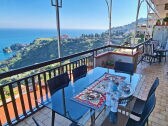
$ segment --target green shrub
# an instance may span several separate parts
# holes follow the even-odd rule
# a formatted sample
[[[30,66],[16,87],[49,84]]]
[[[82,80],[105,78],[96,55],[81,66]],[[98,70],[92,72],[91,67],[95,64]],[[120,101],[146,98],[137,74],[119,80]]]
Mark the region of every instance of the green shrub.
[[[166,17],[162,20],[165,22],[168,22],[168,17]]]

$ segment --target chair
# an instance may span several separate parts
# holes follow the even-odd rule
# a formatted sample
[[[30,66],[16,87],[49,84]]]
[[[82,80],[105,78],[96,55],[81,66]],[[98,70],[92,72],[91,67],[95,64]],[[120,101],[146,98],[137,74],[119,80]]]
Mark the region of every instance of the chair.
[[[87,74],[87,66],[85,65],[81,65],[83,66],[80,66],[72,70],[73,77],[74,81],[75,81],[84,76]]]
[[[159,58],[158,53],[153,53],[155,54],[143,54],[143,55],[140,60],[141,63],[143,61],[149,63],[151,66],[152,63],[156,63],[157,62]]]
[[[68,86],[70,80],[67,72],[64,73],[54,77],[47,81],[50,93],[52,95],[57,91],[60,89],[64,88],[64,87]]]
[[[158,61],[159,56],[158,55],[155,50],[156,50],[157,46],[158,46],[158,42],[157,41],[153,42],[155,41],[150,41],[146,43],[145,42],[144,49],[144,53],[140,59],[141,60],[138,62],[142,62],[143,61],[149,63],[151,66],[151,64],[156,62],[157,61]]]
[[[153,93],[149,98],[146,103],[142,113],[141,118],[139,121],[136,121],[130,118],[129,119],[127,123],[127,126],[145,126],[146,123],[146,121],[148,125],[148,118],[152,112],[155,106],[156,102],[156,100],[155,93]]]
[[[145,101],[142,100],[137,98],[134,105],[132,112],[132,114],[137,116],[140,117],[141,116],[146,103],[151,95],[154,93],[159,84],[159,78],[157,77],[154,82],[151,88],[150,89],[149,94],[148,92],[147,100]]]
[[[54,77],[47,81],[49,89],[51,96],[57,91],[64,88],[64,87],[68,86],[70,80],[67,72],[64,73]],[[54,126],[55,113],[52,109],[52,126]]]
[[[132,76],[134,73],[134,64],[130,63],[122,62],[116,61],[115,64],[114,68],[115,72],[121,72],[125,73],[130,74],[130,83],[131,81]]]

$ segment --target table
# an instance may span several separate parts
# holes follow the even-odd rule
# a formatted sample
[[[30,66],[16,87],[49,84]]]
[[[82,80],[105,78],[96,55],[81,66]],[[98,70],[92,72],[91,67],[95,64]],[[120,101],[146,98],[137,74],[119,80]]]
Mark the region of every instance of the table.
[[[61,115],[66,118],[77,124],[81,125],[85,125],[87,121],[91,118],[91,120],[94,126],[95,113],[98,113],[105,108],[105,104],[101,105],[103,106],[97,109],[94,109],[86,105],[80,104],[82,103],[75,102],[72,98],[84,90],[99,78],[104,74],[108,72],[108,73],[121,76],[126,77],[125,82],[130,82],[129,79],[130,75],[122,73],[115,73],[115,71],[111,69],[110,70],[105,68],[100,67],[96,67],[88,72],[86,76],[74,82],[70,82],[68,86],[58,91],[54,94],[46,101],[41,102],[41,100],[39,100],[41,104],[42,104],[58,114]],[[137,74],[132,75],[132,79],[131,86],[136,89],[137,86],[141,78],[141,75]],[[106,109],[107,114],[108,113],[108,109]]]

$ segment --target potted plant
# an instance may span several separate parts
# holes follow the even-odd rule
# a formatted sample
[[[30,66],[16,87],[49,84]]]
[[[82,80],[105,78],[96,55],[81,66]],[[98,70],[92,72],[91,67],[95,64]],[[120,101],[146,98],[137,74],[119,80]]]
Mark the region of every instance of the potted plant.
[[[168,17],[165,17],[163,20],[168,27]]]
[[[113,60],[109,60],[107,61],[106,62],[106,67],[109,68],[114,68],[114,61]]]
[[[156,25],[159,25],[157,26],[161,25],[161,21],[158,19],[156,23]]]

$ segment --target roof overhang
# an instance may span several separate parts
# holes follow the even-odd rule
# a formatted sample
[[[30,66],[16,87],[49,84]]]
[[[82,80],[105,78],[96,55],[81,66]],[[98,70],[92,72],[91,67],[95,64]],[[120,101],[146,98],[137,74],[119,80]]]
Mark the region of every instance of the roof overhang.
[[[159,17],[162,18],[166,17],[166,14],[168,14],[168,10],[166,8],[165,10],[165,5],[168,4],[168,0],[151,0],[151,1],[155,6],[155,7],[158,12]]]

